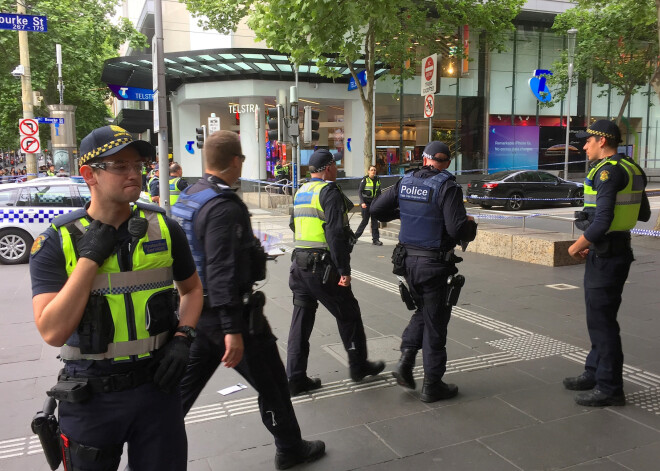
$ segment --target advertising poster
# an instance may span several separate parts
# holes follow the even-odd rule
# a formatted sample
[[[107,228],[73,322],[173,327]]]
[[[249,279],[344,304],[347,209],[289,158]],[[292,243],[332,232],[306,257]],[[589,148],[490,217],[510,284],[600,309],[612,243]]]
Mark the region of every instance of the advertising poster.
[[[539,143],[539,126],[490,126],[488,164],[488,173],[504,170],[538,169]]]

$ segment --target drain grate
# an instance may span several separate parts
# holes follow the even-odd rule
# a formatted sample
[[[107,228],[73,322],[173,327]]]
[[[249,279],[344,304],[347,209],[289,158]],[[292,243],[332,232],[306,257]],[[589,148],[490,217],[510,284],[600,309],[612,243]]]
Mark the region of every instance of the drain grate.
[[[524,360],[531,360],[569,353],[580,350],[578,347],[556,340],[546,336],[535,334],[525,336],[513,337],[487,342],[486,343],[496,348],[509,353]]]

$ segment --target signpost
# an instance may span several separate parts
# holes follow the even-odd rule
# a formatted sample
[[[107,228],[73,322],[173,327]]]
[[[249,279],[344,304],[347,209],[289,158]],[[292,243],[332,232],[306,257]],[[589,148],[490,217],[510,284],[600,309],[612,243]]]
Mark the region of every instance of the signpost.
[[[63,125],[65,121],[64,118],[57,118],[41,117],[37,117],[36,119],[38,123],[52,124],[59,125]]]
[[[424,102],[424,117],[427,118],[432,118],[434,115],[434,95],[430,94],[425,97]]]
[[[208,119],[208,135],[210,135],[220,130],[220,118],[216,117],[215,113],[212,113],[210,117]]]
[[[437,54],[433,54],[428,56],[422,60],[421,94],[423,96],[436,93],[437,85]]]
[[[0,13],[0,29],[20,31],[41,32],[47,32],[47,16],[41,16],[25,15],[10,13]]]
[[[21,137],[33,136],[38,133],[39,127],[37,120],[31,118],[19,119],[19,132],[21,135]]]
[[[29,136],[21,137],[20,144],[21,150],[27,154],[33,154],[39,152],[40,148],[40,141],[38,135],[36,136]]]

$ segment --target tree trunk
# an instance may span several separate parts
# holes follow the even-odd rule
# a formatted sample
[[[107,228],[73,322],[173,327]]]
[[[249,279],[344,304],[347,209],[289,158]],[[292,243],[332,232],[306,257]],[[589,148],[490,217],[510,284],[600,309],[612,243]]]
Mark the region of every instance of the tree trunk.
[[[621,123],[626,107],[627,107],[631,97],[632,92],[627,90],[624,95],[624,98],[617,117],[616,122],[617,126],[621,127]]]

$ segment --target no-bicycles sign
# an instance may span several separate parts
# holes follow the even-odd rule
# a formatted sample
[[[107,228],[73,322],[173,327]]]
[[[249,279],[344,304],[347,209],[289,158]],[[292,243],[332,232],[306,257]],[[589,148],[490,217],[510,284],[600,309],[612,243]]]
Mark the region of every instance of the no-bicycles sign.
[[[432,118],[434,115],[434,95],[430,94],[425,97],[424,102],[424,117],[427,118]]]

